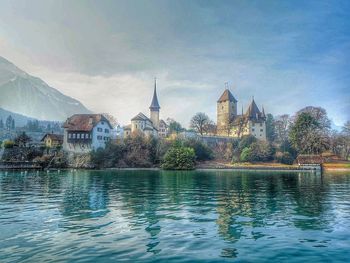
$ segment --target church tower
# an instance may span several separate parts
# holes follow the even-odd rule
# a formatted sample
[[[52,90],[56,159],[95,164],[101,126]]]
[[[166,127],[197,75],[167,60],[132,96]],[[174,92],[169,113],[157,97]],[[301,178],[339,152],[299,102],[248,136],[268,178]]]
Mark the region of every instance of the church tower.
[[[217,131],[219,135],[228,135],[231,121],[237,116],[237,101],[229,90],[230,89],[226,89],[221,96],[217,102]]]
[[[150,110],[150,118],[155,128],[159,129],[159,113],[160,107],[158,101],[156,89],[156,80],[155,78],[154,88],[154,92],[151,104],[149,108]]]

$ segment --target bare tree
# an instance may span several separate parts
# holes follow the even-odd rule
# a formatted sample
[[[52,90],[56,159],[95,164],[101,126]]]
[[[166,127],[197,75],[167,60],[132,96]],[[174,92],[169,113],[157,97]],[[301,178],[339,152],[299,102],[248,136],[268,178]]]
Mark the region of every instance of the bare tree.
[[[213,123],[205,113],[201,112],[197,113],[192,117],[190,124],[190,127],[197,131],[200,135],[202,135],[208,131],[208,129],[209,125],[213,124]]]
[[[274,122],[275,130],[276,130],[277,140],[281,143],[287,140],[288,139],[288,135],[289,129],[291,123],[291,119],[289,115],[288,114],[284,114],[284,115],[277,116]]]

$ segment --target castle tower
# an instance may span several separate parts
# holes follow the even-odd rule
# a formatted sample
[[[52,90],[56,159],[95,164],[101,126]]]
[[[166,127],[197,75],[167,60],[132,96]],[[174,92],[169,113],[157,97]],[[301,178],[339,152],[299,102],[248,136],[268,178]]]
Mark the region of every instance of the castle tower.
[[[159,113],[160,107],[158,101],[156,89],[156,80],[155,78],[154,88],[154,92],[151,104],[149,108],[150,110],[150,118],[155,128],[159,129]]]
[[[221,96],[217,102],[217,130],[219,135],[228,135],[230,124],[233,119],[237,116],[237,101],[229,90],[230,89],[226,89]]]

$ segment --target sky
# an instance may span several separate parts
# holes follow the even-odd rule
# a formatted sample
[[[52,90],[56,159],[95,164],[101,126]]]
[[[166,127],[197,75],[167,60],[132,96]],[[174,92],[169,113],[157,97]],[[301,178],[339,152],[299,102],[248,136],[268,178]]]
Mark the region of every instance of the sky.
[[[215,1],[195,0],[164,1],[141,0],[115,1],[36,1],[0,0],[0,54],[28,73],[41,78],[51,86],[80,101],[93,112],[107,112],[114,116],[123,124],[128,124],[133,116],[141,111],[148,114],[153,92],[154,76],[158,81],[158,97],[161,108],[161,118],[174,118],[187,127],[191,117],[197,112],[205,112],[216,121],[216,102],[225,88],[226,82],[238,101],[238,108],[246,110],[253,95],[259,107],[263,105],[266,111],[274,115],[291,114],[308,105],[324,107],[335,125],[341,125],[350,118],[350,1]]]

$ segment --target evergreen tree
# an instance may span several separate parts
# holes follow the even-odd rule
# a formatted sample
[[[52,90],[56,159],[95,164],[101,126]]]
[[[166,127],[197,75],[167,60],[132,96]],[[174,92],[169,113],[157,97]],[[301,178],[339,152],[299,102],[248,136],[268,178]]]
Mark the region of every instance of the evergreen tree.
[[[267,139],[269,142],[273,142],[274,141],[276,137],[276,133],[275,124],[274,118],[272,114],[267,114],[266,125],[266,133]]]
[[[0,129],[3,129],[4,128],[4,124],[2,119],[0,119]]]

